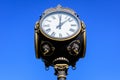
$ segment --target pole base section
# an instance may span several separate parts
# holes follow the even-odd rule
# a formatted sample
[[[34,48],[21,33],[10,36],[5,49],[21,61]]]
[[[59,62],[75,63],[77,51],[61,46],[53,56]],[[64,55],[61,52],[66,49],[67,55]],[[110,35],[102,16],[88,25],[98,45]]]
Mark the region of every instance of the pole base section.
[[[60,80],[66,80],[66,77],[68,68],[68,64],[55,64],[54,68],[55,70],[55,75],[57,75],[57,79]]]

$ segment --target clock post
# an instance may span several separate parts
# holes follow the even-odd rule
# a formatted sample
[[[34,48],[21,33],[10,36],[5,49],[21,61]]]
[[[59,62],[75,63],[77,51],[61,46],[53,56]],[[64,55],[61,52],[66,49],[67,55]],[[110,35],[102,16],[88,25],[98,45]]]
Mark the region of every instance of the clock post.
[[[73,69],[75,69],[76,63],[79,59],[84,57],[85,56],[86,46],[86,30],[84,22],[80,20],[78,16],[73,10],[69,8],[65,8],[60,5],[56,6],[58,7],[48,9],[44,11],[44,12],[41,16],[39,20],[36,22],[34,36],[35,48],[36,58],[39,59],[41,58],[45,65],[46,69],[50,68],[48,67],[50,66],[54,67],[55,71],[55,75],[56,75],[58,80],[66,80],[67,73],[69,66],[72,66]]]

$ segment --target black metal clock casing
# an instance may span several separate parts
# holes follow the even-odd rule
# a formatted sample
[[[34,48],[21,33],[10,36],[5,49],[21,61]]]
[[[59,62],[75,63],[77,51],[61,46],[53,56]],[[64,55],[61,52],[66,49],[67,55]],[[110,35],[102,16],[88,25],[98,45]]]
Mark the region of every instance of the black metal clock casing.
[[[45,63],[46,67],[54,65],[55,58],[56,60],[57,58],[62,60],[62,58],[64,59],[63,62],[66,58],[66,63],[68,60],[68,64],[74,66],[75,66],[76,61],[80,58],[84,57],[85,53],[86,43],[86,34],[84,22],[79,20],[78,15],[76,15],[76,13],[72,10],[67,8],[63,8],[60,6],[56,7],[58,8],[54,8],[46,10],[43,14],[40,19],[36,24],[35,29],[35,47],[37,48],[36,51],[36,57],[39,58],[41,57]],[[68,19],[68,23],[69,22],[73,22],[72,18],[69,17],[67,16],[70,15],[71,15],[76,18],[78,25],[76,24],[75,23],[75,22],[70,25],[76,25],[74,26],[69,26],[72,27],[79,26],[78,30],[76,31],[74,35],[67,38],[68,37],[64,38],[54,38],[54,35],[53,38],[46,35],[46,33],[44,33],[41,27],[41,26],[46,27],[47,27],[46,30],[48,30],[52,28],[53,26],[50,26],[51,28],[49,28],[49,23],[51,23],[50,20],[49,20],[47,24],[41,25],[43,20],[47,16],[51,14],[53,15],[50,17],[55,18],[57,14],[59,19],[60,14],[62,18],[62,16],[62,13],[69,14],[67,15],[63,15],[64,16],[65,16],[64,18],[68,17],[65,21],[64,22]],[[45,55],[44,46],[44,45],[48,45],[49,49],[50,47],[49,52],[48,51]],[[72,47],[75,47],[75,44],[79,46],[78,51],[76,48],[76,53],[74,49],[72,52]],[[55,17],[53,14],[53,13],[55,14],[56,13]],[[70,31],[73,33],[74,33],[74,31]],[[69,20],[70,18],[72,20],[70,21]],[[67,28],[67,26],[62,26],[65,27]],[[69,29],[73,29],[73,30],[75,29],[71,28]],[[52,33],[53,33],[52,31],[51,35],[52,37]],[[68,34],[69,35],[67,31],[66,34]],[[60,34],[63,32],[59,33]],[[49,31],[48,33],[50,33]]]
[[[35,46],[36,58],[41,58],[45,64],[46,67],[53,66],[54,68],[56,64],[61,64],[59,65],[65,64],[69,66],[75,67],[76,63],[79,59],[84,57],[85,56],[86,46],[86,30],[84,22],[80,20],[77,14],[72,10],[68,8],[64,8],[59,5],[55,8],[52,8],[48,9],[44,12],[40,18],[36,23],[35,28]]]

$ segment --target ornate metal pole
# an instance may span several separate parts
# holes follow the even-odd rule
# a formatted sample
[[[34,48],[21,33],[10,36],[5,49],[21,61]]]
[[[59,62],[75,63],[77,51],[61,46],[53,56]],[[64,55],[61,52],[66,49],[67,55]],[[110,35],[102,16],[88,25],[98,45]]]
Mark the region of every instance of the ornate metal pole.
[[[56,76],[57,74],[58,80],[66,80],[67,71],[68,69],[68,65],[66,64],[57,64],[54,66],[55,70],[55,74]]]

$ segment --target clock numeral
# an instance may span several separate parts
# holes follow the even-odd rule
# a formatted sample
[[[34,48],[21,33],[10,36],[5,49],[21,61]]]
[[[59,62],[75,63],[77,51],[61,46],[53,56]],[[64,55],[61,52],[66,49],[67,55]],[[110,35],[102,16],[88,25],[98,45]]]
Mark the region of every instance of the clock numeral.
[[[54,37],[56,33],[55,32],[51,32],[53,33],[50,35]]]
[[[62,34],[60,32],[59,35],[60,39],[62,36]]]
[[[51,22],[51,20],[46,20],[47,22]]]
[[[52,30],[49,28],[45,30],[47,33],[48,33]]]
[[[59,19],[61,22],[62,15],[60,14],[58,14]]]
[[[67,16],[64,18],[67,19],[69,17]]]
[[[43,27],[49,27],[50,25],[48,23],[47,25],[43,25]]]
[[[69,37],[69,33],[65,33],[68,35]]]
[[[74,32],[75,32],[75,29],[70,28],[69,31]]]
[[[75,24],[71,24],[71,26],[78,26]]]
[[[58,13],[58,17],[61,17],[63,15],[59,14]]]
[[[74,20],[70,18],[69,19],[68,17],[68,21],[71,22]]]
[[[54,19],[56,19],[55,16],[50,16]]]

